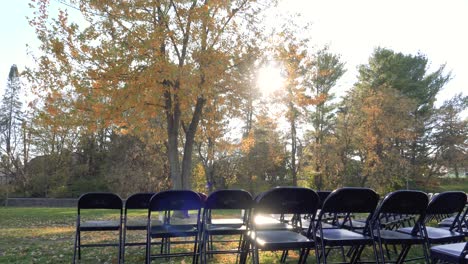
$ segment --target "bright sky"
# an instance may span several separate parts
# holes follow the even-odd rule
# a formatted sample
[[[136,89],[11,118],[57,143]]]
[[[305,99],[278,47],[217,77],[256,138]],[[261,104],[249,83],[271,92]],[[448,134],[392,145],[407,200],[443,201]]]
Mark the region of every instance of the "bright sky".
[[[418,51],[427,55],[434,70],[443,63],[447,64],[446,69],[452,71],[453,78],[438,97],[438,104],[459,92],[468,93],[468,72],[466,64],[468,60],[468,40],[466,36],[468,1],[464,0],[452,0],[448,1],[432,0],[283,0],[279,6],[280,10],[286,10],[302,13],[301,19],[313,23],[310,33],[313,41],[319,47],[328,44],[334,53],[341,54],[342,60],[346,62],[347,72],[335,92],[342,95],[342,91],[352,86],[356,79],[356,69],[357,65],[366,63],[374,48],[379,46],[389,48],[407,54],[416,54]],[[32,14],[28,6],[29,0],[0,0],[0,34],[2,38],[0,45],[0,94],[3,94],[11,64],[17,64],[21,72],[31,61],[26,53],[26,44],[37,45],[34,32],[29,26],[25,17]]]

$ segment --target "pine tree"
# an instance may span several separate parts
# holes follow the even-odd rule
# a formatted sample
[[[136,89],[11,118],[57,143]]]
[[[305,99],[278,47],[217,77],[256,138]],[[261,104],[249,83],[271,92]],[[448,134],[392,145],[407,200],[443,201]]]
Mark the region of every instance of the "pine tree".
[[[17,179],[22,170],[22,163],[20,157],[21,150],[17,149],[21,146],[23,114],[22,109],[22,104],[19,98],[20,96],[21,85],[17,66],[12,64],[8,77],[6,88],[0,106],[0,133],[1,169],[8,179]]]

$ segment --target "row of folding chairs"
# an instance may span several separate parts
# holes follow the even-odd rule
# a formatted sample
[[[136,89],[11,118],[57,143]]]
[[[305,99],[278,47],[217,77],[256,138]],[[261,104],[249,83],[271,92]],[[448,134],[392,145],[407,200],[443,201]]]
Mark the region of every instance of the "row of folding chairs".
[[[214,193],[207,199],[205,194],[182,190],[177,191],[168,191],[157,193],[138,193],[131,196],[124,203],[118,195],[111,193],[88,193],[81,196],[78,200],[78,209],[74,250],[73,263],[81,259],[81,249],[87,247],[98,247],[111,246],[118,247],[118,253],[117,258],[119,263],[125,263],[125,251],[128,246],[146,246],[145,263],[157,258],[167,258],[175,256],[192,256],[196,263],[202,249],[211,254],[228,253],[232,251],[221,251],[213,250],[211,236],[217,235],[245,234],[248,213],[243,213],[234,219],[211,219],[211,210],[216,209],[232,210],[241,209],[251,209],[252,197],[248,192],[240,190],[227,190]],[[82,233],[88,231],[118,231],[118,242],[110,243],[82,243]],[[88,209],[103,209],[116,211],[114,219],[110,220],[83,220],[83,211]],[[145,241],[129,242],[127,233],[135,230],[146,230],[147,234]],[[171,252],[171,245],[179,243],[193,243],[195,249],[191,252]],[[144,218],[132,218],[130,211],[145,209],[149,214]],[[192,212],[192,218],[188,217],[184,219],[170,217],[176,212]],[[185,241],[174,241],[170,239],[177,237],[193,237],[193,240]],[[155,245],[160,245],[159,254],[153,254],[151,248]],[[200,225],[204,219],[204,228]],[[200,214],[205,207],[204,215]],[[202,246],[201,241],[205,242]],[[206,238],[201,240],[202,236]]]
[[[460,221],[463,217],[462,212],[467,200],[466,194],[462,192],[446,192],[433,197],[430,202],[427,194],[419,191],[398,191],[390,193],[379,204],[379,195],[369,188],[343,188],[330,192],[316,192],[308,188],[294,187],[278,187],[258,195],[254,200],[248,192],[241,190],[218,190],[207,197],[189,190],[175,190],[156,193],[142,193],[133,195],[126,200],[125,205],[117,195],[109,193],[90,193],[81,196],[78,202],[78,211],[74,258],[81,259],[81,248],[91,246],[118,246],[118,263],[125,262],[125,247],[135,245],[145,245],[144,262],[149,263],[154,259],[165,259],[178,256],[192,256],[192,263],[206,263],[213,254],[237,253],[236,262],[245,263],[250,255],[253,263],[260,263],[259,251],[282,251],[280,262],[284,262],[294,251],[298,258],[298,263],[306,263],[310,251],[315,250],[316,263],[327,263],[330,255],[337,250],[344,262],[354,263],[361,262],[361,254],[366,246],[373,251],[370,263],[404,262],[412,245],[421,245],[424,262],[444,260],[441,246],[434,246],[428,251],[433,244],[450,243],[461,249],[458,258],[465,259],[466,247]],[[119,231],[119,243],[81,244],[81,231],[111,231]],[[81,221],[81,209],[114,209],[120,211],[118,219],[111,221]],[[454,224],[447,228],[436,228],[425,225],[435,215],[454,215]],[[214,247],[212,243],[225,242],[214,237],[235,235],[239,238],[235,241],[236,249],[220,250]],[[126,239],[129,230],[146,230],[146,238],[145,242],[129,243]],[[129,221],[129,213],[130,209],[142,209],[147,211],[147,217],[143,221],[135,222]],[[226,219],[217,219],[215,210],[233,210],[241,213],[234,218]],[[191,221],[178,220],[171,216],[176,212],[191,212]],[[177,248],[171,250],[171,246],[180,243],[192,243],[192,250],[182,252]],[[405,224],[389,227],[388,223],[396,221]],[[191,238],[183,240],[175,240],[176,237]],[[365,220],[356,220],[358,216]],[[360,222],[359,228],[354,224]],[[154,250],[156,244],[160,249]]]

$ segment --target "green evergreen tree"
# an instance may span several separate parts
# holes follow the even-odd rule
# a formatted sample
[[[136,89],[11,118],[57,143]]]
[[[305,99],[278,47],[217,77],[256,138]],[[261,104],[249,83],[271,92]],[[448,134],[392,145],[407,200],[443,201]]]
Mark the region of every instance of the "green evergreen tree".
[[[368,64],[359,66],[359,72],[358,81],[355,88],[365,93],[372,91],[377,91],[383,87],[397,90],[405,97],[413,101],[413,106],[407,114],[411,117],[412,121],[410,127],[406,128],[407,132],[412,134],[412,138],[403,142],[398,141],[393,143],[399,146],[402,156],[409,161],[411,169],[408,176],[412,180],[416,181],[423,180],[421,177],[428,176],[428,169],[433,161],[430,154],[431,150],[430,139],[435,112],[434,102],[438,93],[442,88],[450,79],[450,73],[444,74],[445,65],[441,65],[433,72],[429,72],[429,60],[424,54],[408,55],[383,48],[377,48],[371,56]]]
[[[6,88],[0,106],[0,125],[1,167],[8,180],[19,181],[22,179],[24,162],[21,160],[22,152],[20,148],[22,140],[22,127],[24,119],[23,120],[22,104],[20,100],[21,83],[19,76],[17,65],[12,65],[8,77]]]

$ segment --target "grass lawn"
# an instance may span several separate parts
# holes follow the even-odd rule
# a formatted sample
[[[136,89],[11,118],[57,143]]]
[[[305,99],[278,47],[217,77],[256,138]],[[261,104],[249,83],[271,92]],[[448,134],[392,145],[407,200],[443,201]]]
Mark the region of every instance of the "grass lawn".
[[[34,208],[0,207],[0,263],[7,264],[50,263],[54,264],[63,263],[71,263],[73,256],[73,250],[76,216],[76,208]],[[82,263],[94,264],[99,263],[117,263],[117,249],[112,247],[99,248],[82,248]],[[144,247],[126,247],[126,263],[144,263]],[[113,237],[117,237],[117,233],[111,233],[105,232],[91,237],[85,233],[82,239],[83,243],[95,242],[105,240],[112,240]],[[261,256],[261,263],[279,263],[281,252],[263,252]],[[235,263],[236,259],[234,254],[228,255],[215,255],[209,263]],[[153,263],[191,263],[191,258],[173,258],[172,261],[158,260]],[[146,232],[132,231],[129,238],[133,241],[144,239]],[[297,255],[292,252],[286,263],[297,263]],[[222,247],[235,248],[237,244],[224,243]],[[313,252],[309,259],[313,262],[314,257]],[[146,216],[143,211],[140,216]],[[174,250],[178,250],[176,245]]]
[[[457,179],[453,178],[447,178],[445,179],[441,179],[439,188],[437,190],[438,192],[449,191],[461,191],[468,192],[468,179],[466,178],[461,178]]]
[[[76,208],[28,208],[0,207],[0,264],[53,263],[71,263],[73,256],[73,249],[76,215]],[[117,249],[112,247],[100,248],[82,248],[82,263],[117,263]],[[135,246],[126,248],[126,263],[144,263],[144,247]],[[92,237],[86,231],[82,239],[83,243],[109,241],[117,237],[117,233],[104,232]],[[260,252],[260,263],[279,263],[281,252]],[[234,254],[228,255],[215,255],[209,263],[236,263],[236,258]],[[131,231],[127,236],[130,241],[144,241],[145,231]],[[161,258],[153,263],[191,263],[191,258],[174,258],[170,261]],[[291,252],[286,263],[296,263],[298,258],[296,252]],[[363,254],[363,259],[372,259],[373,254],[371,249],[366,249]],[[235,248],[238,243],[223,243],[222,248]],[[420,255],[421,251],[419,246],[411,250],[410,255]],[[307,263],[316,263],[314,254],[312,250]],[[184,250],[189,248],[179,245],[173,245],[172,250]],[[144,218],[146,212],[132,214]],[[106,211],[100,213],[105,217]],[[334,255],[339,256],[338,249]]]

